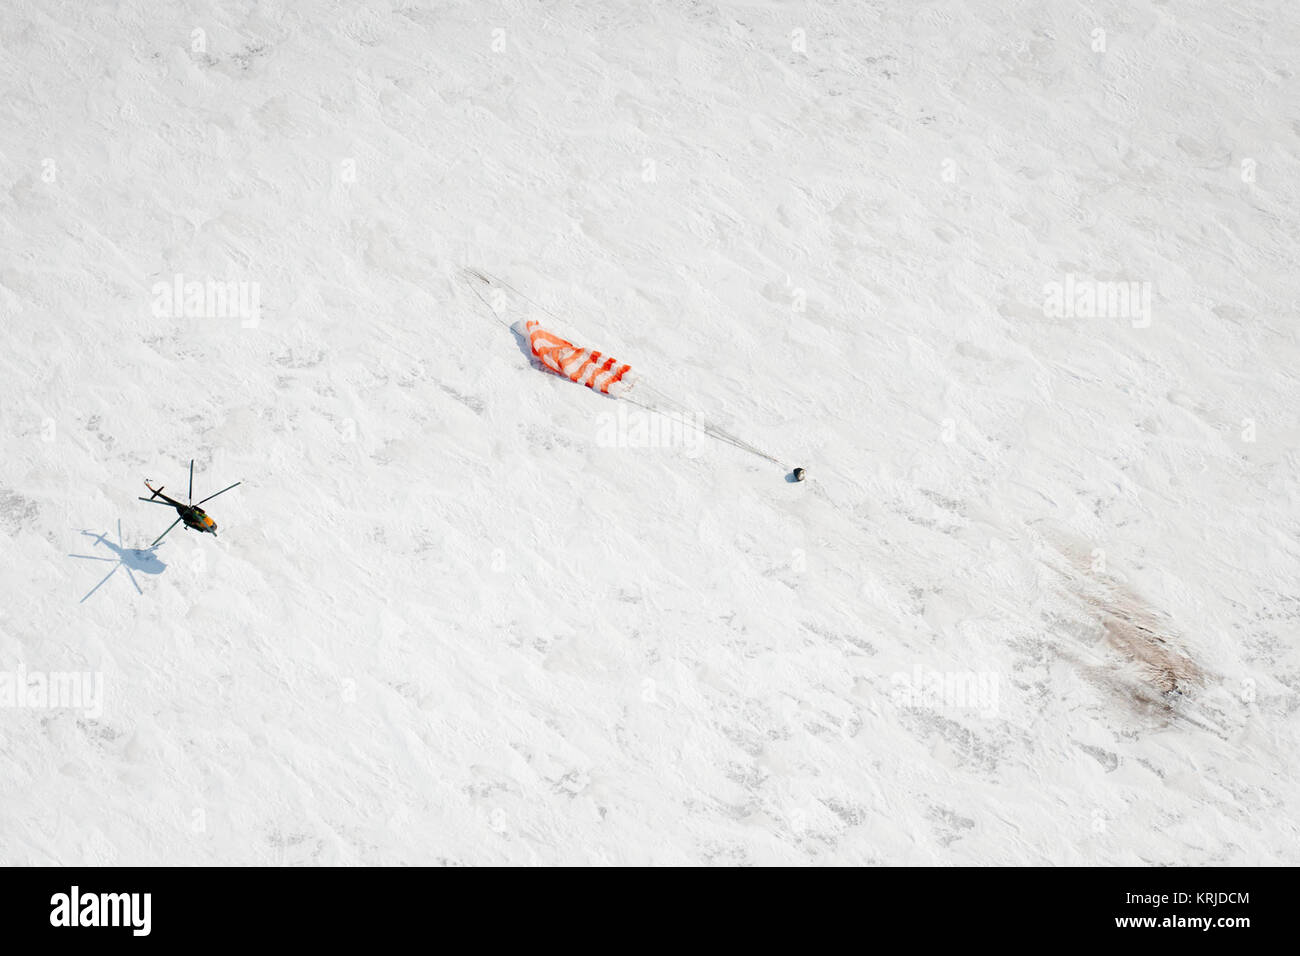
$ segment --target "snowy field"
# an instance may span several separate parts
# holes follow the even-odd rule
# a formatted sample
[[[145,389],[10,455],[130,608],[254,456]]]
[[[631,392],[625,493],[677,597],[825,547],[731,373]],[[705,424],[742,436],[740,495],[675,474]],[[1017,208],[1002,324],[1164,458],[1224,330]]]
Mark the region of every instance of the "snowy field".
[[[1300,255],[1300,11],[1288,2],[846,2],[62,2],[5,0],[0,16],[0,856],[2,864],[1300,864]],[[629,362],[648,385],[807,474],[808,479],[541,370],[463,278],[467,265],[490,271],[533,301],[496,288],[489,304]],[[177,529],[148,551],[173,514],[136,500],[147,477],[180,494],[194,457],[196,497],[244,481],[209,505],[218,538]]]

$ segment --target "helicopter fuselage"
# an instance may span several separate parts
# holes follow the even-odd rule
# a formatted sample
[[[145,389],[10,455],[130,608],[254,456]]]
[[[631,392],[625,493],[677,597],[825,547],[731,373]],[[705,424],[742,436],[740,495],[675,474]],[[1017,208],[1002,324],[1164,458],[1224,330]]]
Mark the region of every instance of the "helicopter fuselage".
[[[161,489],[156,490],[147,485],[153,493],[151,497],[162,500],[174,507],[186,527],[201,532],[212,533],[215,537],[217,528],[216,522],[201,508],[195,505],[186,505],[162,493]]]

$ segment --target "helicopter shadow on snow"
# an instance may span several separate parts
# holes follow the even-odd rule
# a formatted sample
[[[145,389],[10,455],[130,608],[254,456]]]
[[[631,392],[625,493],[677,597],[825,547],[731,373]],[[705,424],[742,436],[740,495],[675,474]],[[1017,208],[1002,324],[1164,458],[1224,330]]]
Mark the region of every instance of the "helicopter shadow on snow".
[[[94,539],[92,546],[104,545],[115,557],[98,554],[68,554],[71,558],[112,563],[113,566],[103,578],[82,597],[79,603],[83,603],[97,591],[119,570],[125,568],[128,577],[138,593],[144,594],[134,574],[138,571],[143,574],[156,575],[161,574],[168,566],[156,556],[156,546],[143,549],[126,548],[122,543],[121,522],[119,518],[117,532],[118,543],[114,544],[107,539],[107,535],[82,530],[81,534]]]

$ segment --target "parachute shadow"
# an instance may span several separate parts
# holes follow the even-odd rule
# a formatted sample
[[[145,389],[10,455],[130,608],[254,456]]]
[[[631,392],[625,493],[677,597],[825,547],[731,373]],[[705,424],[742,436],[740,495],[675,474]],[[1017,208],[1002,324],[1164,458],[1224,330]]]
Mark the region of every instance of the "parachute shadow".
[[[125,568],[131,581],[138,593],[144,594],[133,572],[138,571],[144,574],[161,574],[168,566],[156,556],[156,547],[144,549],[135,549],[125,548],[122,544],[121,523],[119,518],[118,525],[118,544],[114,545],[104,534],[96,534],[82,529],[82,534],[95,539],[95,544],[102,544],[115,554],[116,558],[98,555],[69,554],[68,557],[112,563],[113,567],[90,591],[85,594],[79,603],[83,603],[88,599],[120,569]]]
[[[552,371],[543,364],[533,352],[528,334],[521,321],[510,324],[509,329],[515,339],[517,347],[535,369],[541,369],[549,372]]]

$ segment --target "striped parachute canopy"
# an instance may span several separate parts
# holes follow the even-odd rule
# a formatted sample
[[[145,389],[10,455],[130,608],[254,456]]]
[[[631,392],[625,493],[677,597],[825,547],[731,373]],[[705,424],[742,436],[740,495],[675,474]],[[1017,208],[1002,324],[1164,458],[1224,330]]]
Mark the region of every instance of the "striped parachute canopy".
[[[624,377],[631,371],[629,366],[599,352],[579,347],[543,329],[537,321],[529,319],[526,324],[532,353],[547,367],[577,383],[602,393],[616,395],[632,385],[632,379]]]

